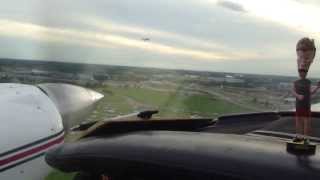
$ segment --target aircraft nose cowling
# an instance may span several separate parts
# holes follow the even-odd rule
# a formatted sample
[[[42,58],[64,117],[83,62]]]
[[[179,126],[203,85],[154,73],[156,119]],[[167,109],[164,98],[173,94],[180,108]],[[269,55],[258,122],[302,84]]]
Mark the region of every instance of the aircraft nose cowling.
[[[38,87],[47,94],[49,98],[53,101],[60,113],[62,117],[64,126],[66,130],[75,125],[78,124],[86,118],[91,113],[98,101],[102,99],[105,96],[95,91],[91,90],[78,86],[68,84],[56,83],[47,83],[43,84],[39,84]]]
[[[62,170],[66,172],[70,168],[69,164],[64,162],[64,158],[62,158],[60,157],[62,153],[63,149],[62,146],[58,146],[58,147],[53,148],[46,152],[45,159],[46,163],[52,167]]]

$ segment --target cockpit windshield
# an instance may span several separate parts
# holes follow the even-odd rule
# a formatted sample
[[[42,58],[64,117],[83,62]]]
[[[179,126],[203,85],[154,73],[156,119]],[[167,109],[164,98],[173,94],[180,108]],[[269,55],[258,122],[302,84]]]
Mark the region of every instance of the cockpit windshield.
[[[245,124],[250,131],[259,128],[260,134],[273,132],[296,134],[296,128],[302,128],[295,124],[295,112],[303,116],[311,115],[303,107],[310,105],[309,109],[314,112],[319,112],[320,95],[317,91],[320,74],[320,65],[317,59],[316,49],[318,45],[320,28],[316,21],[320,18],[320,2],[311,0],[258,1],[238,0],[137,0],[109,0],[105,1],[91,0],[68,1],[64,0],[12,0],[2,2],[0,9],[0,83],[19,83],[36,85],[50,83],[63,83],[76,85],[88,88],[104,95],[90,115],[77,123],[98,121],[132,113],[148,110],[157,110],[153,117],[158,118],[202,118],[223,119],[230,115],[250,113],[282,113],[274,115],[285,119],[269,122],[263,121]],[[51,180],[62,174],[54,172],[47,180]],[[306,129],[307,134],[316,138],[316,134]],[[230,126],[221,129],[216,131],[227,132]],[[238,132],[249,133],[240,128]],[[67,180],[69,177],[58,177]],[[285,112],[294,114],[287,116]]]

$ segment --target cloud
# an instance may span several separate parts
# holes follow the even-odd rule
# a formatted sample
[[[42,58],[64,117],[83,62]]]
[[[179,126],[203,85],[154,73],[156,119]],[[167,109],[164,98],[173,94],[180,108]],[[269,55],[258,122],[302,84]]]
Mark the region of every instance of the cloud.
[[[155,40],[163,39],[167,40],[171,40],[175,42],[183,42],[180,44],[196,44],[199,46],[215,49],[223,48],[223,45],[221,43],[217,43],[209,42],[209,40],[203,40],[189,36],[187,36],[175,33],[160,30],[147,27],[116,23],[109,20],[104,19],[95,17],[90,17],[92,18],[82,18],[84,22],[85,22],[90,26],[94,26],[97,30],[101,30],[105,32],[109,32],[120,34],[128,35],[132,35],[138,39],[140,38],[144,38],[149,37],[152,41]]]
[[[146,42],[139,40],[126,37],[110,33],[104,33],[92,31],[83,31],[75,29],[65,28],[55,28],[28,23],[26,23],[8,20],[0,20],[0,35],[4,36],[24,38],[25,39],[30,39],[38,41],[60,43],[75,44],[79,44],[82,46],[91,46],[103,48],[108,48],[111,46],[120,47],[135,48],[147,51],[149,51],[161,54],[184,56],[189,57],[200,60],[213,61],[218,61],[226,59],[234,59],[227,53],[216,52],[193,49],[183,48],[180,47],[167,45],[162,43],[150,42]]]
[[[249,52],[245,50],[241,50],[230,47],[220,42],[213,42],[210,38],[202,39],[191,35],[179,34],[174,32],[170,32],[143,26],[139,26],[126,24],[121,24],[108,20],[95,17],[89,18],[82,18],[84,22],[86,22],[88,26],[94,26],[96,30],[106,33],[111,33],[135,39],[140,39],[145,37],[150,38],[150,43],[162,44],[166,44],[170,46],[185,48],[195,50],[200,50],[206,52],[218,52],[225,57],[224,59],[253,59],[258,57],[257,53]]]
[[[315,5],[310,5],[306,3],[302,3],[294,0],[280,0],[282,1],[274,0],[263,1],[243,0],[237,0],[237,3],[241,4],[251,15],[255,16],[263,21],[269,21],[277,23],[287,27],[295,31],[299,32],[308,33],[319,37],[320,28],[316,22],[320,17],[320,7]]]
[[[246,12],[246,11],[242,5],[234,2],[223,0],[219,0],[217,3],[217,5],[228,9],[233,11],[242,12]]]
[[[37,41],[57,43],[64,44],[64,43],[69,44],[75,44],[91,46],[100,47],[106,47],[104,48],[111,47],[106,44],[104,44],[98,41],[89,41],[92,37],[88,34],[74,30],[69,29],[57,28],[52,28],[45,26],[35,24],[9,20],[4,19],[0,19],[0,36],[19,38],[28,39]]]
[[[12,57],[17,56],[28,59],[51,59],[78,62],[87,62],[93,63],[144,66],[160,66],[166,68],[184,68],[202,70],[237,71],[246,71],[251,73],[270,72],[281,72],[271,66],[279,67],[278,61],[289,63],[282,66],[295,67],[295,43],[302,36],[320,37],[315,34],[320,31],[316,23],[319,18],[319,7],[316,0],[297,1],[293,0],[270,0],[266,1],[248,0],[186,0],[182,3],[176,0],[151,1],[147,0],[91,1],[79,0],[76,4],[70,1],[60,0],[49,1],[45,3],[41,0],[11,0],[0,6],[0,20],[1,56]],[[144,36],[151,39],[147,42],[141,41]],[[317,67],[317,63],[313,65]]]
[[[316,5],[320,5],[320,4],[319,0],[294,0],[294,1],[304,4]]]

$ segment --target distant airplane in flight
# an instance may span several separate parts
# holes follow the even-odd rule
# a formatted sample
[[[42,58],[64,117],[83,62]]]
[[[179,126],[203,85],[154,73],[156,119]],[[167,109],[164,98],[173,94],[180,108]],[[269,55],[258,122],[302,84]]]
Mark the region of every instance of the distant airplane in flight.
[[[150,41],[150,38],[142,38],[143,41]]]

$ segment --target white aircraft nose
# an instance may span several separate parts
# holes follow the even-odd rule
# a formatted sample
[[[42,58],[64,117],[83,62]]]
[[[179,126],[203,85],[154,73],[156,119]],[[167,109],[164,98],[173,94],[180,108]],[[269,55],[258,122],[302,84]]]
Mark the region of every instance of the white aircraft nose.
[[[103,95],[95,91],[91,90],[78,86],[68,84],[54,83],[47,83],[45,84],[39,84],[38,86],[43,92],[47,94],[49,98],[53,101],[60,113],[62,117],[64,126],[66,130],[75,125],[78,124],[86,118],[91,113],[98,101],[104,97]]]
[[[92,90],[87,89],[88,93],[91,95],[92,101],[97,102],[103,98],[105,96],[103,95],[102,94]]]

